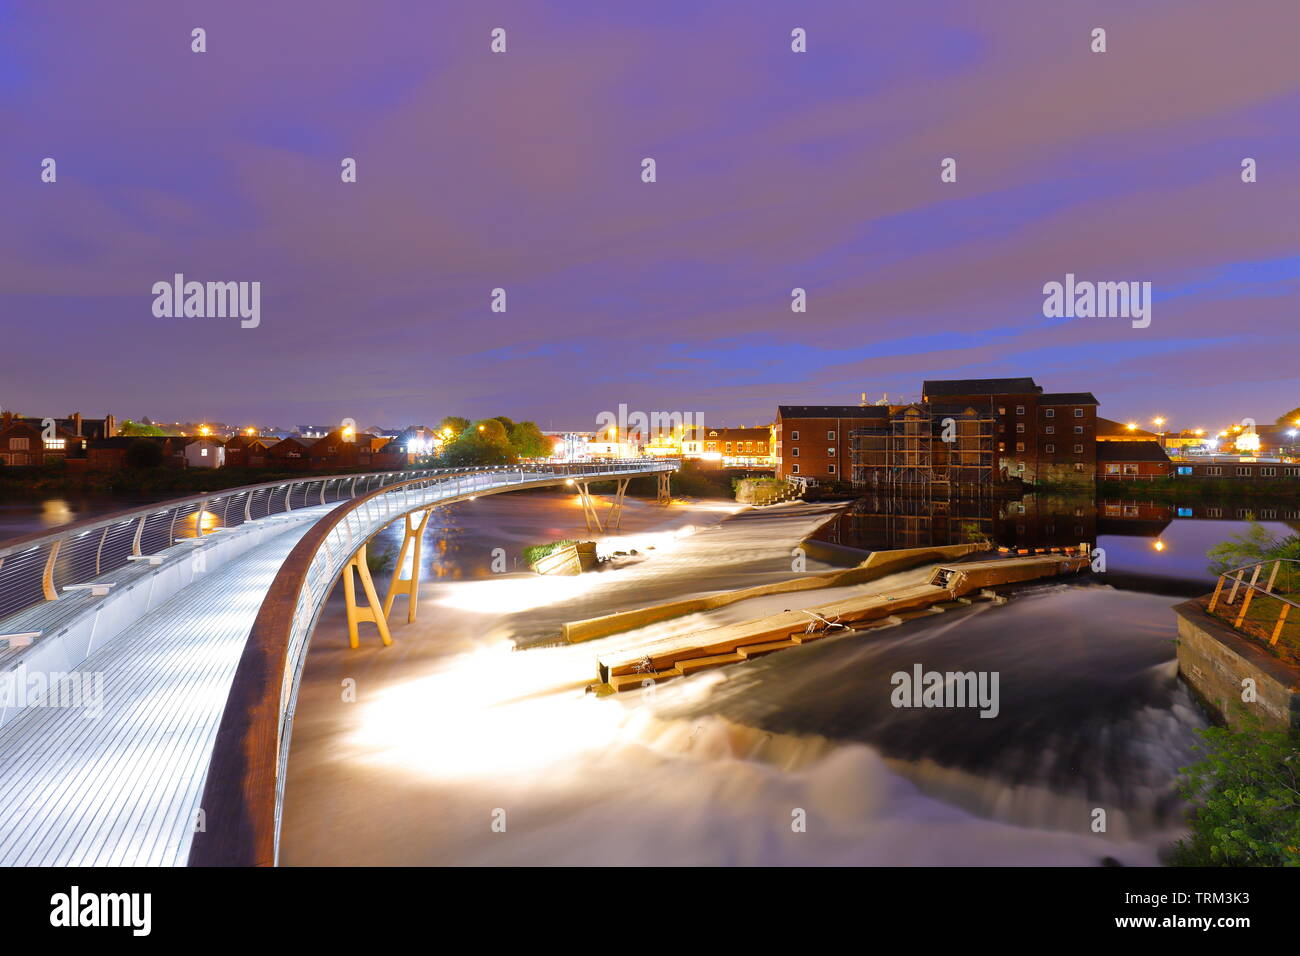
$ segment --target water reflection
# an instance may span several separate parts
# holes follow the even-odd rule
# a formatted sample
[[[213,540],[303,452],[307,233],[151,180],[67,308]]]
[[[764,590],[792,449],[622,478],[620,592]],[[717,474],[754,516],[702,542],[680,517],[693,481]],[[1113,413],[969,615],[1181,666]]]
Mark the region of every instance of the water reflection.
[[[1030,494],[1018,500],[980,499],[932,500],[921,498],[866,496],[857,500],[815,533],[814,538],[865,552],[884,549],[949,545],[985,541],[1013,551],[1071,547],[1081,544],[1104,549],[1109,573],[1144,576],[1148,585],[1163,579],[1197,590],[1212,580],[1205,551],[1245,529],[1247,519],[1255,518],[1278,538],[1300,532],[1300,507],[1293,503],[1232,502],[1181,504],[1133,499],[1095,501],[1088,498]]]

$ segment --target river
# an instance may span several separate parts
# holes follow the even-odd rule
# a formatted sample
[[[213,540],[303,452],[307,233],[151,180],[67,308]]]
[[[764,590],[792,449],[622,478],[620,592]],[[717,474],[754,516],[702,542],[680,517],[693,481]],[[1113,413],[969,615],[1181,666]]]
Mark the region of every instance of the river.
[[[1206,722],[1174,668],[1172,603],[1212,588],[1205,550],[1245,528],[1245,509],[1127,502],[1075,503],[1052,499],[941,505],[865,499],[836,519],[837,506],[796,504],[746,512],[727,502],[627,503],[622,533],[602,541],[603,570],[572,578],[542,578],[520,568],[525,545],[582,535],[582,512],[574,496],[544,493],[486,497],[438,512],[427,534],[418,621],[407,626],[402,598],[393,615],[395,645],[383,649],[368,624],[359,651],[348,648],[341,601],[336,594],[316,631],[297,708],[284,816],[283,862],[310,864],[1029,864],[1033,865],[1154,864],[1183,826],[1175,779]],[[813,532],[845,548],[901,547],[987,538],[1006,548],[1030,548],[1088,541],[1106,553],[1106,573],[1024,587],[1005,605],[979,604],[867,635],[838,637],[615,698],[587,695],[597,643],[554,647],[561,623],[638,605],[790,578],[792,545]],[[974,709],[895,708],[890,678],[920,667],[998,675],[998,716],[982,719]],[[867,585],[767,597],[654,625],[637,633],[655,636],[709,627],[920,579],[917,570]],[[56,499],[0,504],[0,540],[148,502],[133,499]],[[1287,507],[1250,506],[1274,535],[1293,534],[1298,516]],[[371,548],[379,555],[396,550],[401,534],[390,527]]]
[[[828,506],[796,505],[740,513],[730,504],[629,502],[622,537],[604,542],[602,551],[626,551],[608,569],[570,579],[491,571],[492,551],[581,534],[581,511],[570,495],[493,496],[446,510],[432,521],[417,623],[394,625],[394,646],[384,649],[366,624],[360,650],[349,650],[338,595],[318,625],[297,708],[283,821],[282,861],[289,864],[789,864],[1152,865],[1183,829],[1176,779],[1206,721],[1175,672],[1172,603],[1211,587],[1204,551],[1244,523],[1138,514],[1108,520],[1104,505],[1082,520],[1108,555],[1108,573],[1024,587],[1004,606],[981,604],[868,635],[834,638],[614,698],[590,696],[596,644],[551,647],[560,623],[645,603],[790,577],[791,547],[833,515]],[[891,705],[891,674],[923,669],[997,673],[1000,713],[987,720],[971,709],[901,709]],[[855,588],[769,597],[654,625],[646,633],[667,634],[817,604]],[[1007,522],[1021,536],[1034,533],[1013,511]],[[402,599],[391,620],[406,620]],[[889,579],[856,589],[883,589]]]

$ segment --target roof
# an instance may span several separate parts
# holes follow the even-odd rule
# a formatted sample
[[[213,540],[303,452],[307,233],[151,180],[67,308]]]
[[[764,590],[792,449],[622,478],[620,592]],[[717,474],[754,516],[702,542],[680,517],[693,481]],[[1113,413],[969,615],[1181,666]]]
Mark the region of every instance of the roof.
[[[1017,394],[1040,393],[1042,390],[1031,377],[1011,378],[942,380],[927,380],[923,382],[922,393],[928,398],[933,396]]]
[[[1138,438],[1154,440],[1158,438],[1156,434],[1143,429],[1137,428],[1130,430],[1125,424],[1099,416],[1096,419],[1096,431],[1098,440],[1105,440],[1110,438],[1119,439],[1130,439]]]
[[[873,418],[883,418],[888,416],[888,408],[884,406],[834,405],[817,405],[809,406],[779,405],[778,410],[778,418],[785,419]]]
[[[1155,462],[1166,463],[1170,460],[1164,448],[1156,441],[1098,441],[1097,446],[1097,460],[1107,462]]]
[[[1040,396],[1038,401],[1039,405],[1099,405],[1099,401],[1089,392],[1072,392],[1068,393],[1045,393]]]

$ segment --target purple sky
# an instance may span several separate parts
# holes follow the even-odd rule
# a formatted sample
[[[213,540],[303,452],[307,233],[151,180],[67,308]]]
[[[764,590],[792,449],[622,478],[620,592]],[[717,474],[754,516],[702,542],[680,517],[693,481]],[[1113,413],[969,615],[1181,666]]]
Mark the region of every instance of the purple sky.
[[[711,423],[766,423],[779,403],[856,403],[860,394],[916,397],[922,378],[1033,374],[1048,390],[1093,390],[1110,418],[1169,417],[1173,426],[1219,426],[1248,415],[1265,421],[1300,403],[1296,369],[1300,267],[1300,4],[1292,0],[970,0],[964,3],[734,2],[258,2],[0,3],[0,406],[33,415],[71,413],[279,424],[432,422],[447,414],[533,418],[544,427],[592,427],[600,410],[701,411]],[[1152,281],[1156,300],[1149,329],[1122,319],[1045,320],[1041,286],[1073,271],[1080,279]],[[151,286],[179,271],[191,279],[261,281],[261,327],[243,330],[235,319],[153,317]],[[358,159],[359,183],[340,183],[342,157]],[[792,287],[808,289],[808,314],[790,313]],[[808,54],[790,52],[791,28],[808,30]],[[1108,53],[1090,53],[1090,31],[1108,29]],[[958,182],[938,181],[944,156],[958,159]],[[1240,182],[1244,156],[1259,161],[1259,183]],[[507,314],[489,312],[490,290],[507,289]],[[507,29],[508,53],[489,52],[489,32]],[[190,52],[192,27],[207,29],[208,53]],[[40,183],[40,161],[57,159],[58,183]],[[644,156],[657,159],[658,183],[639,181]]]

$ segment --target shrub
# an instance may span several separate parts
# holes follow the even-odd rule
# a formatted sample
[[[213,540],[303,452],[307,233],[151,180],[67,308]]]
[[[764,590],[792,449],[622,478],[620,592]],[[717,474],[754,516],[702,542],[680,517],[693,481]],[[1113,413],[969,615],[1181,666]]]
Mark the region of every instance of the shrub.
[[[1214,727],[1201,732],[1204,742],[1197,747],[1205,755],[1198,762],[1181,770],[1184,778],[1180,786],[1181,795],[1195,806],[1190,819],[1191,835],[1174,846],[1171,863],[1186,866],[1300,866],[1300,734],[1263,731],[1256,720],[1240,731]]]
[[[577,544],[575,540],[565,539],[545,544],[530,546],[523,549],[522,555],[526,563],[530,566],[553,553],[566,547]]]

